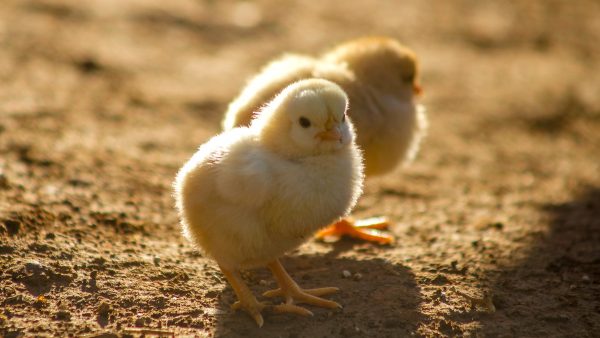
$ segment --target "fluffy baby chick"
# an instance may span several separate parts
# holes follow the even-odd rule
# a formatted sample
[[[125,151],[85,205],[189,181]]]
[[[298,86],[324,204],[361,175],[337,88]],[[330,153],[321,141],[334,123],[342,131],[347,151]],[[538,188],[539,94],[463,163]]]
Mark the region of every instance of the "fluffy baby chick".
[[[392,38],[362,38],[339,45],[319,58],[293,54],[285,55],[267,65],[260,73],[250,80],[239,96],[229,106],[222,123],[224,130],[249,124],[254,117],[261,112],[260,107],[288,84],[301,79],[310,78],[324,78],[339,84],[349,96],[350,102],[348,113],[357,128],[357,142],[364,152],[366,177],[376,176],[391,172],[399,163],[411,161],[418,151],[420,142],[425,134],[427,123],[424,107],[415,102],[421,91],[418,81],[418,66],[415,53]],[[394,238],[377,230],[388,226],[384,219],[378,218],[370,221],[355,222],[346,219],[319,233],[319,237],[345,234],[382,243],[390,243]]]
[[[293,303],[300,302],[330,308],[340,307],[338,303],[318,297],[337,291],[334,287],[302,290],[285,271],[278,258],[286,252],[297,247],[320,229],[350,212],[361,192],[363,177],[362,157],[354,141],[353,126],[345,114],[348,104],[347,96],[341,88],[330,81],[319,79],[310,79],[297,82],[287,87],[261,110],[260,116],[249,126],[230,129],[206,142],[180,170],[174,183],[174,193],[185,236],[197,244],[216,261],[239,299],[232,308],[246,310],[260,327],[264,324],[261,312],[267,305],[258,301],[240,277],[239,269],[266,265],[273,274],[280,288],[264,293],[266,297],[283,296],[286,303],[268,307],[272,311],[312,315],[310,311]]]

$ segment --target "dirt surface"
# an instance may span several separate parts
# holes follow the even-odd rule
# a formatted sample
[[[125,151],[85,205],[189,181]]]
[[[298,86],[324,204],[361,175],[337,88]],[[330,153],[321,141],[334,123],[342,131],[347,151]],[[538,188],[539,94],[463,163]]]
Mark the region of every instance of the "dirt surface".
[[[600,4],[596,1],[406,1],[381,1],[365,9],[365,1],[258,1],[254,2],[129,0],[3,0],[0,5],[0,335],[7,337],[34,336],[141,336],[140,329],[159,329],[169,334],[206,337],[347,337],[456,336],[591,337],[600,333],[600,44]],[[345,307],[340,312],[314,308],[314,318],[267,314],[262,330],[246,315],[228,310],[235,297],[215,264],[182,238],[169,188],[176,171],[200,144],[219,131],[219,122],[227,104],[260,66],[284,51],[316,53],[346,39],[373,34],[394,36],[414,48],[420,58],[431,132],[414,164],[386,177],[370,181],[356,211],[356,216],[388,215],[394,223],[395,246],[383,247],[346,240],[331,244],[312,240],[282,260],[292,276],[305,287],[340,286],[341,292],[330,297]],[[259,269],[244,275],[255,294],[275,286],[268,271]]]

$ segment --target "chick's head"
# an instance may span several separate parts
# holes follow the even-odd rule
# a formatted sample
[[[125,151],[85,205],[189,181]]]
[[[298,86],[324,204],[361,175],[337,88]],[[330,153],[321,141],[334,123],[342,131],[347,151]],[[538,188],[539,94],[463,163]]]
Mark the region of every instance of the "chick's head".
[[[421,88],[418,81],[418,64],[416,56],[412,50],[393,39],[384,37],[368,37],[354,40],[338,46],[324,56],[325,60],[346,64],[349,69],[356,75],[357,79],[378,89],[391,94],[410,98],[421,93]]]
[[[335,152],[349,146],[354,138],[354,132],[351,123],[346,117],[346,112],[348,105],[348,98],[344,91],[336,84],[330,81],[321,79],[308,79],[299,81],[288,86],[265,107],[259,116],[252,124],[252,128],[257,128],[261,142],[270,149],[276,152],[292,158],[311,156]]]

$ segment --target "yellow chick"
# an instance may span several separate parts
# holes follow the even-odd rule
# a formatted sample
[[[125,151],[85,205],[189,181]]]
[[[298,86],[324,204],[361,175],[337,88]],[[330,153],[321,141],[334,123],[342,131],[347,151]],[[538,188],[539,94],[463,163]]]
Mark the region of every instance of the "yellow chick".
[[[306,78],[323,78],[339,84],[348,95],[350,102],[348,113],[357,128],[357,142],[364,152],[365,172],[368,177],[390,173],[399,163],[412,161],[418,151],[420,143],[426,132],[427,122],[424,107],[416,103],[416,97],[420,95],[421,89],[418,80],[418,65],[415,53],[392,38],[362,38],[339,45],[319,58],[292,54],[285,55],[267,65],[259,74],[252,78],[237,98],[230,103],[222,124],[224,130],[249,124],[254,117],[261,112],[260,107],[288,84]],[[319,237],[345,234],[364,239],[384,243],[392,243],[393,237],[378,230],[387,227],[388,223],[383,217],[355,222],[349,219],[341,220],[318,234]]]
[[[274,312],[287,312],[312,316],[310,311],[293,303],[298,302],[329,308],[341,307],[338,303],[318,297],[337,291],[335,287],[302,290],[291,278],[278,260],[284,253],[300,245],[320,229],[349,213],[362,191],[363,175],[362,156],[356,144],[353,125],[346,115],[348,100],[343,90],[332,82],[320,79],[308,79],[291,84],[262,109],[259,117],[248,127],[233,128],[214,137],[204,144],[179,171],[174,182],[174,193],[184,235],[199,246],[216,261],[236,293],[238,301],[231,307],[247,311],[260,327],[264,324],[261,311],[267,307]],[[265,264],[272,272],[280,288],[264,293],[266,297],[284,296],[286,302],[272,307],[258,301],[240,277],[239,269],[257,267]]]

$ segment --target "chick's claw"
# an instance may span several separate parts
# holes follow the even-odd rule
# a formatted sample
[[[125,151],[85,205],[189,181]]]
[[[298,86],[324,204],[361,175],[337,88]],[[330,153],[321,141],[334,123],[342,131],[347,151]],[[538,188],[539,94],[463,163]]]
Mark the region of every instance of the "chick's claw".
[[[259,327],[262,327],[264,323],[264,320],[261,313],[263,309],[270,307],[267,303],[260,302],[256,301],[252,302],[245,302],[237,301],[230,307],[234,310],[243,310],[249,314],[255,321]]]
[[[220,264],[221,270],[231,285],[238,299],[231,307],[234,310],[242,309],[250,315],[255,321],[259,327],[263,327],[264,321],[261,312],[268,304],[258,301],[247,286],[242,279],[238,270],[229,268]]]

